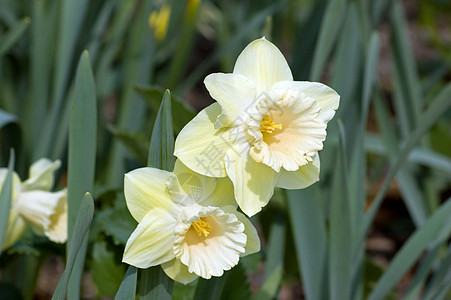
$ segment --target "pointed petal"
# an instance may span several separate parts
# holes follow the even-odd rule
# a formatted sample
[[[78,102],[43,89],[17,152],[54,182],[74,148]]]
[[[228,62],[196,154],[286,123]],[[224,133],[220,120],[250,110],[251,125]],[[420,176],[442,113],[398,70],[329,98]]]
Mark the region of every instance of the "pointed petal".
[[[246,112],[252,104],[255,97],[255,83],[242,75],[238,74],[233,74],[215,73],[209,75],[205,78],[204,83],[212,98],[216,100],[220,104],[222,115],[218,120],[217,128],[232,124],[241,124],[246,118]]]
[[[243,214],[239,212],[232,206],[228,206],[220,208],[225,212],[233,214],[237,217],[239,221],[243,223],[245,227],[244,233],[246,234],[247,240],[245,248],[245,252],[241,256],[243,257],[250,254],[260,251],[261,246],[260,245],[260,240],[256,229],[249,219]]]
[[[187,284],[193,281],[199,277],[195,274],[188,271],[188,267],[182,263],[179,259],[176,258],[172,260],[162,264],[161,266],[166,274],[167,276],[176,281],[186,285]]]
[[[124,192],[128,209],[133,217],[139,222],[151,209],[158,208],[168,211],[174,211],[174,204],[169,197],[166,183],[173,174],[169,172],[153,168],[140,168],[125,174],[124,185]]]
[[[209,177],[196,173],[184,165],[180,160],[176,160],[173,172],[175,176],[167,182],[170,197],[172,200],[180,204],[187,205],[191,205],[195,203],[199,203],[206,199],[208,199],[215,189],[217,178]]]
[[[175,142],[175,150],[174,155],[178,157],[188,168],[202,175],[213,177],[222,177],[226,176],[224,161],[225,152],[235,143],[241,142],[241,136],[235,132],[238,127],[215,129],[214,123],[221,112],[220,104],[214,103],[203,110],[181,130]]]
[[[23,182],[23,190],[33,190],[37,189],[46,191],[50,191],[53,185],[54,181],[54,171],[60,167],[61,163],[59,160],[53,161],[43,158],[33,163],[30,169],[29,179]]]
[[[249,217],[254,215],[261,210],[261,208],[268,203],[273,194],[278,173],[277,173],[265,164],[255,162],[250,156],[248,151],[241,155],[236,149],[231,149],[226,154],[227,163],[226,164],[227,174],[233,183],[235,196],[236,200],[242,211],[248,215]]]
[[[171,260],[175,257],[172,249],[175,238],[174,236],[175,220],[168,212],[160,209],[153,209],[146,214],[128,240],[124,251],[123,260],[122,261],[139,268],[146,268],[164,263]]]
[[[339,106],[339,102],[340,98],[336,91],[324,84],[318,82],[298,81],[284,81],[276,84],[273,88],[290,89],[297,90],[303,92],[306,96],[311,97],[317,101],[321,108],[318,118],[323,120],[326,123],[332,119],[335,113]]]
[[[290,171],[282,170],[278,179],[276,186],[287,189],[300,189],[305,188],[311,185],[319,180],[320,162],[319,155],[315,154],[313,158],[313,162],[307,164],[302,166],[296,171]]]
[[[241,74],[255,82],[256,86],[256,95],[258,96],[260,93],[269,91],[276,82],[283,81],[292,81],[293,79],[290,69],[286,60],[283,55],[277,47],[263,37],[252,42],[244,49],[237,59],[233,72],[235,74]]]

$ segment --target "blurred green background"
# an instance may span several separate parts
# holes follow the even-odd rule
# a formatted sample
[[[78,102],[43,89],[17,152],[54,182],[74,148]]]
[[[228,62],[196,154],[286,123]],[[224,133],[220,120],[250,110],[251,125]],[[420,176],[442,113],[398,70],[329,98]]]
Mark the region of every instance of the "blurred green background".
[[[201,81],[212,72],[231,72],[237,56],[251,40],[264,36],[281,49],[288,61],[295,80],[321,81],[334,88],[341,96],[340,108],[328,128],[328,137],[321,153],[321,181],[309,188],[299,191],[277,191],[269,206],[252,221],[260,228],[262,251],[245,259],[225,276],[184,287],[174,283],[173,298],[258,299],[417,299],[444,299],[450,296],[451,274],[450,219],[451,170],[451,2],[443,0],[401,1],[387,0],[181,1],[0,0],[0,166],[7,167],[10,148],[16,149],[15,169],[23,179],[31,163],[42,157],[62,160],[57,187],[69,185],[69,216],[73,225],[83,193],[90,190],[95,200],[95,212],[86,249],[86,264],[77,272],[85,278],[73,287],[82,286],[81,297],[88,300],[115,296],[125,274],[126,266],[120,263],[124,245],[136,224],[126,209],[122,189],[124,172],[146,165],[151,135],[164,90],[171,90],[174,137],[199,110],[213,102]],[[15,293],[26,299],[46,299],[50,297],[64,269],[65,247],[53,244],[30,233],[0,257],[0,293]],[[150,21],[163,7],[170,10],[167,29],[164,18]]]

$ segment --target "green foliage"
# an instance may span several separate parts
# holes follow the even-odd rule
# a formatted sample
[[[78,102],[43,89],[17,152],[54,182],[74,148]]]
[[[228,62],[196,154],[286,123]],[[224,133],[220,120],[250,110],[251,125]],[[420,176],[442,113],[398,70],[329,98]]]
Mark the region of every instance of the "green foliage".
[[[69,194],[67,266],[53,298],[63,299],[68,289],[68,299],[86,298],[79,292],[84,272],[90,273],[97,289],[92,298],[111,297],[118,299],[275,299],[292,283],[302,285],[302,295],[307,299],[393,299],[401,293],[405,299],[447,299],[451,280],[450,213],[451,163],[451,121],[450,48],[442,24],[449,19],[450,3],[442,0],[413,2],[370,0],[198,1],[72,1],[0,1],[0,167],[9,167],[0,192],[0,249],[3,242],[10,209],[12,170],[24,179],[29,166],[42,157],[61,160],[63,166],[56,175],[55,186],[58,190],[67,185]],[[219,278],[197,280],[187,286],[170,281],[159,266],[144,271],[121,264],[121,256],[127,241],[137,224],[128,211],[123,193],[124,173],[139,167],[150,166],[172,171],[174,164],[174,138],[197,111],[212,102],[201,81],[211,72],[232,72],[235,59],[249,42],[264,35],[279,47],[289,62],[295,80],[310,80],[325,82],[341,95],[340,107],[327,129],[328,134],[322,152],[320,181],[303,190],[278,190],[264,211],[252,219],[262,239],[262,251],[240,259],[240,263]],[[32,300],[42,264],[49,255],[64,256],[63,248],[34,235],[30,228],[18,243],[0,254],[0,299],[17,297]],[[378,217],[385,217],[380,208],[399,199],[408,212],[403,218],[413,221],[406,240],[397,241],[397,252],[390,253],[387,267],[382,268],[366,246],[367,237],[378,230]],[[166,36],[160,41],[148,25],[150,15],[164,4],[172,8]],[[401,278],[411,278],[404,291],[397,285]],[[93,199],[86,192],[94,195],[96,208],[92,226]],[[16,270],[29,270],[25,277]],[[418,29],[420,39],[412,39]],[[390,230],[383,233],[393,240]]]
[[[107,243],[104,241],[100,241],[93,244],[92,255],[91,270],[94,283],[95,283],[100,293],[109,297],[113,297],[118,289],[120,285],[125,274],[125,265],[118,265],[115,263],[117,260],[115,256],[113,251],[107,247]]]

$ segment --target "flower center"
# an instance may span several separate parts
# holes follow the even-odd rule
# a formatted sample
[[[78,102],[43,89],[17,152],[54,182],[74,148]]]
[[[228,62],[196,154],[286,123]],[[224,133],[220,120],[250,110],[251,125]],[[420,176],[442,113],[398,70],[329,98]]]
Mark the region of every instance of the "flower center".
[[[209,234],[209,232],[211,229],[210,225],[201,218],[201,219],[192,223],[191,226],[195,229],[199,236],[200,236],[203,234],[206,238]]]
[[[270,134],[276,129],[282,129],[282,124],[277,124],[272,120],[268,114],[264,116],[264,117],[260,123],[260,132],[264,133],[268,133]]]

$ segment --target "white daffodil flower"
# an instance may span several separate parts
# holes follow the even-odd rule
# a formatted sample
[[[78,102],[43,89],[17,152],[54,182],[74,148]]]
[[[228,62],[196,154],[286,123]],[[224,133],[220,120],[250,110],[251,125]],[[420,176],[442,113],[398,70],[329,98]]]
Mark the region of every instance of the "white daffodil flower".
[[[142,168],[134,170],[125,175],[124,189],[127,205],[131,214],[139,224],[127,242],[122,261],[140,268],[148,268],[152,266],[160,265],[168,276],[174,280],[186,284],[194,280],[199,276],[208,279],[212,276],[221,276],[225,270],[229,270],[238,263],[240,257],[259,251],[260,243],[256,230],[248,219],[242,214],[237,211],[232,191],[232,184],[228,178],[217,179],[196,174],[177,160],[173,173],[153,168]]]
[[[54,171],[59,168],[61,164],[59,160],[53,162],[47,159],[40,159],[31,166],[30,170],[29,179],[21,183],[17,174],[13,172],[13,189],[10,213],[6,233],[6,237],[2,248],[5,249],[15,243],[22,235],[26,227],[27,223],[31,224],[33,230],[36,234],[48,237],[52,242],[63,243],[67,241],[67,189],[56,192],[49,192],[54,182]],[[3,183],[7,173],[7,169],[0,169],[0,182]]]
[[[293,189],[304,188],[319,180],[320,161],[317,152],[322,149],[326,134],[327,122],[331,120],[339,104],[339,95],[332,89],[321,83],[301,81],[294,81],[288,64],[280,51],[270,42],[263,37],[250,43],[239,56],[232,74],[217,73],[208,75],[204,82],[209,93],[217,102],[204,109],[182,129],[176,140],[174,154],[188,167],[194,171],[207,176],[218,177],[228,176],[233,183],[236,201],[242,210],[249,216],[256,214],[266,205],[273,194],[274,187]]]

